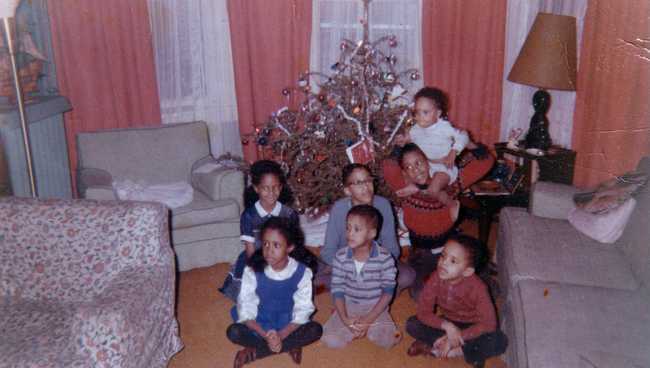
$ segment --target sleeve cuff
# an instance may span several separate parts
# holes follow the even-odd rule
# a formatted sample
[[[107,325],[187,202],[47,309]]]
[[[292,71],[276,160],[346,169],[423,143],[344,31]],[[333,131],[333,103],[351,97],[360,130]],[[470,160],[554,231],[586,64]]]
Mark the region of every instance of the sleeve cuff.
[[[310,320],[308,318],[302,317],[296,317],[290,322],[299,325],[301,325],[306,323]]]
[[[246,242],[255,243],[255,238],[253,236],[245,235],[241,235],[240,238],[240,240]]]

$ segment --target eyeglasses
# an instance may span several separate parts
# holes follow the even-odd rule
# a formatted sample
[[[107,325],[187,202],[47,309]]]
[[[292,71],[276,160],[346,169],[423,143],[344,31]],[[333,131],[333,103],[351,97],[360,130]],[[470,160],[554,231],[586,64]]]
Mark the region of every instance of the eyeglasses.
[[[349,182],[348,185],[351,186],[360,186],[370,184],[372,184],[374,180],[373,178],[369,178],[365,180],[358,180],[353,182]]]

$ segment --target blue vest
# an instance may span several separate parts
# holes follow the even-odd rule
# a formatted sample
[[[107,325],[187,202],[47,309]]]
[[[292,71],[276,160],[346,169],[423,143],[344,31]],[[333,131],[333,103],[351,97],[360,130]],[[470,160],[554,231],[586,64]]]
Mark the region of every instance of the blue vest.
[[[294,302],[293,297],[298,288],[298,285],[303,278],[306,267],[303,263],[298,263],[298,267],[291,277],[285,280],[278,281],[269,278],[262,272],[256,272],[255,274],[257,285],[256,292],[260,300],[257,313],[256,322],[266,331],[272,329],[279,331],[292,321]],[[235,321],[238,320],[235,306],[231,312]]]

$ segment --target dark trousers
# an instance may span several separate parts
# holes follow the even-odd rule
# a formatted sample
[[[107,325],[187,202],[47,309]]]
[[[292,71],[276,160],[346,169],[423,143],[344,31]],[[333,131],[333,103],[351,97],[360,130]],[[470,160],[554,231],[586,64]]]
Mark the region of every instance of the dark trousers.
[[[425,282],[431,274],[436,269],[438,260],[440,257],[440,253],[436,254],[432,254],[430,249],[415,248],[413,247],[406,263],[415,271],[415,279],[411,287],[410,292],[411,297],[416,301],[424,285]]]
[[[273,354],[269,348],[266,340],[245,325],[240,323],[232,323],[227,330],[227,336],[230,341],[236,344],[247,347],[252,347],[256,348],[256,359],[260,359]],[[322,327],[318,322],[311,321],[302,325],[282,341],[282,348],[281,352],[287,352],[293,349],[308,345],[320,339],[322,332]]]
[[[507,345],[507,337],[499,330],[492,332],[483,334],[473,339],[466,341],[462,347],[465,361],[471,364],[481,363],[490,357],[500,355],[505,352]],[[412,316],[407,320],[406,327],[407,333],[416,339],[427,344],[432,347],[436,340],[446,334],[445,330],[433,328],[419,321],[416,316]],[[461,330],[468,328],[472,324],[451,321]]]

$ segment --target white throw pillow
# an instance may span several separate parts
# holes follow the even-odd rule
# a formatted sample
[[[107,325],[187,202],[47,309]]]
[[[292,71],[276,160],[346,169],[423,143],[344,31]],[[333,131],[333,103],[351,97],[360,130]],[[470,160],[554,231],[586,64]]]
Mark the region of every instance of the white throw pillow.
[[[165,184],[149,185],[142,182],[135,182],[127,179],[120,181],[114,181],[112,185],[118,199],[123,200],[146,201],[151,201],[163,203],[168,207],[172,209],[184,206],[192,202],[193,198],[193,189],[187,182],[178,182]]]
[[[579,208],[575,208],[571,210],[568,216],[568,221],[579,231],[597,241],[603,243],[613,243],[621,236],[630,217],[636,205],[636,200],[633,198],[629,198],[623,204],[604,213],[600,214],[594,214]]]

